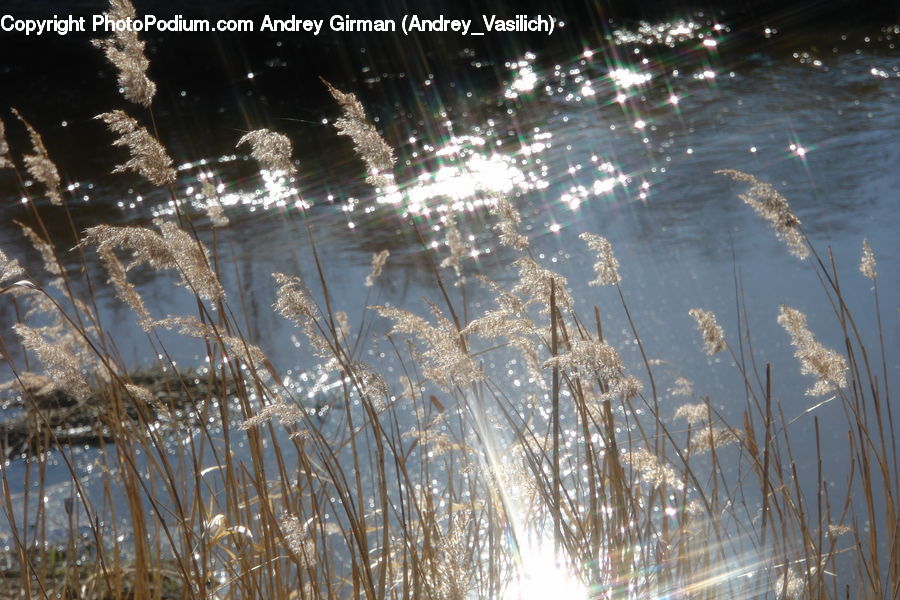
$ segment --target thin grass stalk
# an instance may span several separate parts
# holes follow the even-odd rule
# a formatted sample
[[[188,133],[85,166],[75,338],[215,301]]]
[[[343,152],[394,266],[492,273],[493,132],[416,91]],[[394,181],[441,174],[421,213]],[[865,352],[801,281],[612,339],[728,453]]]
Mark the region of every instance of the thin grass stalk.
[[[560,473],[560,454],[559,450],[560,436],[559,375],[559,365],[554,365],[552,372],[551,394],[552,410],[552,469],[553,473],[552,488],[552,497],[555,555],[559,554],[562,533],[561,524]],[[550,283],[551,350],[551,357],[557,356],[558,346],[557,319],[556,290],[555,280],[551,277]]]

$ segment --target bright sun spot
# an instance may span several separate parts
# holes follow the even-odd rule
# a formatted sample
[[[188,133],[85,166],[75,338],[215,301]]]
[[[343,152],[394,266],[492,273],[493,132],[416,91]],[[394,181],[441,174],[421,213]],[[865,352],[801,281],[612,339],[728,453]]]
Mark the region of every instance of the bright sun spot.
[[[588,598],[588,589],[563,568],[557,565],[551,542],[545,541],[541,543],[529,544],[521,549],[520,563],[514,578],[502,593],[502,600],[544,600],[548,599],[569,600],[579,600]]]
[[[790,144],[789,148],[791,153],[801,158],[805,157],[805,156],[808,151],[803,147],[797,144]]]

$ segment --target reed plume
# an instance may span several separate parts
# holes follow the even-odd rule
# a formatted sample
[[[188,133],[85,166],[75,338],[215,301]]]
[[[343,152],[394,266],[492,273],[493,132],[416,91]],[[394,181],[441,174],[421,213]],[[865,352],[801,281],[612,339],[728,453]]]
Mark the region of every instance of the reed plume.
[[[693,396],[693,383],[685,377],[680,376],[675,379],[673,387],[668,390],[671,395],[676,396]]]
[[[9,153],[9,147],[5,135],[5,125],[2,119],[0,119],[0,169],[9,168],[13,168],[14,166]]]
[[[21,277],[24,273],[24,269],[20,265],[17,259],[12,258],[8,258],[6,254],[0,249],[0,283],[3,283],[13,279]]]
[[[205,208],[207,216],[209,219],[212,226],[218,228],[227,227],[230,222],[224,211],[224,208],[217,202],[208,202]]]
[[[250,145],[251,155],[260,165],[263,169],[275,174],[281,174],[290,176],[296,174],[296,169],[291,160],[292,146],[289,137],[264,128],[252,131],[242,136],[236,146]]]
[[[117,69],[117,81],[121,92],[127,100],[149,108],[156,90],[156,84],[146,75],[150,64],[145,54],[145,44],[133,29],[124,27],[115,29],[112,38],[91,40],[94,46],[101,49],[107,59]],[[110,0],[108,11],[103,14],[112,21],[125,21],[136,18],[136,12],[130,0]]]
[[[45,366],[48,374],[59,386],[73,397],[82,401],[90,396],[90,389],[81,371],[81,366],[78,361],[77,355],[67,351],[66,347],[57,341],[49,341],[42,336],[39,331],[23,324],[19,323],[12,328],[21,339],[24,347],[35,353]]]
[[[863,239],[862,252],[859,268],[860,272],[866,277],[874,282],[877,278],[877,269],[876,260],[872,249],[867,239]]]
[[[501,244],[508,246],[520,251],[526,250],[529,246],[528,238],[520,233],[518,228],[521,221],[521,217],[519,213],[508,199],[504,196],[497,196],[489,211],[499,218],[495,228],[499,233],[499,240]]]
[[[121,110],[116,110],[101,114],[94,117],[103,121],[111,131],[120,137],[113,142],[113,146],[128,147],[131,158],[122,165],[118,165],[113,169],[114,173],[130,171],[137,173],[155,185],[163,185],[174,182],[176,178],[176,173],[172,166],[172,160],[161,143],[134,119]]]
[[[451,215],[445,223],[446,237],[446,244],[450,254],[441,261],[440,266],[445,268],[452,267],[458,279],[458,283],[464,282],[462,275],[462,260],[466,251],[466,246],[463,240],[462,236],[457,227],[454,219]]]
[[[354,94],[342,92],[328,82],[323,80],[329,92],[338,103],[344,114],[334,122],[339,134],[347,136],[352,139],[356,151],[366,164],[368,168],[367,182],[374,186],[381,187],[387,187],[393,183],[393,176],[391,172],[395,162],[392,149],[367,117],[363,106]]]
[[[584,233],[579,237],[586,242],[589,248],[597,254],[597,261],[594,265],[595,279],[588,284],[594,286],[605,285],[614,285],[620,283],[620,277],[618,271],[619,264],[612,252],[611,244],[604,238],[598,235],[590,233]]]
[[[101,246],[98,250],[98,254],[108,274],[108,282],[114,287],[117,296],[131,308],[137,316],[139,324],[143,329],[149,330],[152,320],[150,314],[145,305],[142,298],[136,289],[127,279],[127,271],[115,254],[112,248],[108,246]]]
[[[315,545],[312,541],[309,530],[313,520],[311,519],[303,523],[296,517],[291,515],[285,515],[279,522],[289,549],[296,555],[303,560],[306,565],[314,565],[316,562]]]
[[[61,206],[63,202],[60,187],[60,177],[57,167],[50,157],[40,135],[31,125],[16,109],[12,109],[13,114],[19,119],[26,128],[32,144],[34,154],[24,156],[24,160],[27,171],[32,177],[43,185],[51,204]]]
[[[623,462],[629,465],[648,483],[655,486],[671,486],[677,489],[683,489],[685,485],[683,479],[675,469],[670,465],[662,462],[660,457],[644,448],[638,448],[625,453],[622,458]]]
[[[384,266],[390,254],[390,252],[386,249],[372,255],[372,271],[366,276],[365,285],[368,287],[372,287],[377,279],[381,274]]]
[[[704,343],[704,352],[709,355],[713,355],[723,350],[726,346],[723,330],[717,323],[714,312],[696,308],[689,310],[689,313],[695,320]]]
[[[263,406],[252,416],[247,418],[240,424],[239,428],[243,430],[247,430],[265,423],[276,417],[279,419],[282,424],[288,426],[297,424],[302,422],[304,418],[303,410],[294,403],[287,400],[278,395],[272,402]]]
[[[798,310],[782,305],[777,321],[788,333],[791,338],[791,343],[795,349],[795,356],[801,363],[801,370],[803,374],[816,376],[817,382],[806,391],[807,395],[820,396],[847,385],[846,378],[847,364],[845,358],[836,352],[826,348],[817,341],[813,333],[808,329],[806,315]]]
[[[125,383],[124,387],[132,397],[148,405],[156,404],[157,401],[152,392],[143,386],[129,383]]]
[[[53,246],[46,241],[31,228],[23,223],[17,221],[15,222],[20,228],[26,237],[32,245],[40,254],[45,271],[50,274],[59,277],[62,273],[59,262],[57,261],[55,252]]]
[[[157,221],[158,233],[148,228],[136,227],[118,227],[102,225],[87,229],[82,244],[97,246],[99,252],[116,249],[122,249],[131,252],[132,260],[125,271],[145,263],[156,269],[169,269],[176,270],[182,278],[182,284],[204,299],[212,301],[224,299],[224,292],[218,278],[210,267],[209,253],[203,245],[173,223]]]
[[[747,192],[738,196],[746,203],[751,206],[758,215],[769,223],[779,239],[785,242],[793,255],[802,260],[808,256],[809,252],[804,243],[804,237],[799,227],[801,222],[793,213],[785,197],[780,194],[773,186],[760,180],[752,175],[731,169],[717,170],[716,174],[723,174],[739,182],[750,183],[751,187]]]
[[[431,307],[437,318],[437,325],[432,325],[425,319],[405,310],[383,306],[373,307],[381,316],[393,319],[394,325],[391,334],[414,334],[426,348],[422,354],[424,373],[427,377],[443,387],[454,385],[461,385],[485,379],[485,374],[466,351],[461,335],[456,330],[451,322],[440,314],[436,307]]]
[[[0,508],[13,532],[16,577],[0,577],[0,597],[364,598],[368,600],[501,598],[511,579],[553,568],[584,585],[571,597],[836,598],[851,595],[880,598],[900,581],[896,560],[879,572],[881,555],[895,555],[897,467],[886,358],[879,378],[833,273],[817,261],[846,343],[846,359],[818,344],[800,312],[783,306],[779,317],[817,394],[840,386],[850,472],[843,491],[835,485],[819,450],[819,421],[815,421],[815,455],[794,462],[797,438],[771,385],[771,367],[758,371],[744,311],[738,310],[738,347],[733,355],[746,405],[738,430],[725,422],[726,400],[667,408],[672,396],[694,396],[689,382],[679,376],[662,399],[652,370],[665,361],[649,359],[621,293],[628,329],[602,322],[596,308],[593,326],[578,315],[564,277],[544,267],[519,230],[521,219],[509,199],[492,197],[500,241],[519,252],[501,276],[514,280],[509,290],[482,277],[485,295],[449,294],[433,268],[448,314],[429,304],[434,318],[393,307],[369,307],[394,323],[387,342],[397,354],[393,359],[371,342],[371,313],[364,313],[352,344],[347,314],[335,309],[342,298],[317,260],[321,306],[299,278],[276,273],[274,311],[301,327],[323,364],[280,377],[266,355],[242,333],[266,317],[253,308],[236,317],[211,264],[219,240],[239,231],[213,232],[210,252],[195,233],[158,220],[155,228],[91,226],[80,243],[95,247],[117,295],[135,311],[164,370],[164,382],[125,375],[114,332],[77,294],[85,288],[93,306],[96,277],[78,279],[92,264],[63,272],[54,249],[62,243],[23,226],[53,276],[45,289],[18,281],[24,294],[9,299],[17,322],[52,321],[43,327],[15,326],[27,350],[21,371],[0,337],[0,347],[17,380],[0,391],[18,390],[23,405],[39,396],[87,398],[111,443],[70,465],[71,481],[57,481],[59,463],[86,456],[58,438],[55,451],[24,462],[11,469],[0,468]],[[139,265],[177,271],[199,314],[153,319],[126,276]],[[337,126],[363,154],[371,183],[390,184],[393,157],[354,96],[328,87],[345,111]],[[731,177],[752,184],[747,202],[804,251],[812,248],[783,198],[750,175],[729,171]],[[104,115],[137,162],[119,168],[141,172],[139,161],[154,163],[168,182],[175,176],[158,141],[120,111]],[[287,137],[260,129],[240,138],[266,172],[295,173]],[[48,531],[61,521],[49,511],[64,487],[76,545],[83,529],[93,536],[89,547],[56,552]],[[619,285],[619,266],[607,239],[588,233],[581,237],[597,255],[592,285]],[[205,366],[193,371],[176,364],[188,351],[164,346],[170,335],[157,327],[205,342]],[[692,309],[707,354],[729,349],[713,312]],[[441,265],[461,271],[465,242],[455,222],[447,223],[448,257]],[[637,353],[610,345],[619,334],[641,354],[649,390],[625,370]],[[223,224],[214,186],[203,180],[212,226]],[[20,264],[0,253],[0,281],[22,276]],[[374,285],[388,257],[387,250],[374,254],[365,287]],[[535,564],[528,560],[530,537],[556,553]],[[860,271],[875,279],[874,255],[865,241]],[[27,372],[31,353],[46,364],[45,376]],[[174,410],[174,387],[184,390],[188,410]],[[147,86],[140,43],[135,84]],[[113,1],[113,12],[133,13],[130,3]],[[796,472],[818,458],[819,474]],[[64,432],[43,427],[34,438]],[[496,305],[481,313],[484,295]],[[674,413],[678,430],[660,415]],[[291,367],[309,360],[288,355]],[[12,579],[29,589],[7,589]],[[819,494],[807,496],[807,478]]]
[[[675,419],[682,419],[691,425],[695,425],[705,423],[709,420],[709,407],[703,403],[698,403],[694,404],[685,404],[678,407],[675,414]]]
[[[606,343],[593,340],[574,340],[570,351],[548,359],[544,364],[545,369],[556,367],[566,370],[580,370],[590,374],[596,373],[605,379],[612,379],[617,378],[624,368],[618,353],[613,347]]]
[[[551,270],[545,268],[529,257],[522,257],[513,263],[519,270],[519,282],[512,288],[512,293],[520,295],[526,299],[525,305],[539,304],[541,314],[549,314],[550,308],[549,300],[552,285],[555,289],[556,301],[558,306],[569,309],[573,308],[573,301],[568,289],[568,283],[565,277]]]
[[[323,358],[333,358],[331,347],[322,334],[322,330],[318,326],[320,315],[319,309],[309,294],[304,284],[298,277],[290,276],[280,273],[274,273],[273,276],[278,287],[276,294],[276,301],[273,306],[277,313],[296,324],[303,331],[317,355]]]

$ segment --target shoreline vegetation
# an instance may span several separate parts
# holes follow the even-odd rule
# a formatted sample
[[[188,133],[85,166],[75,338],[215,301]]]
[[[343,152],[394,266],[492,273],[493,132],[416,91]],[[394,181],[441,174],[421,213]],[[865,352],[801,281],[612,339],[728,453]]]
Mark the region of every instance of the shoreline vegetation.
[[[14,171],[33,219],[21,230],[42,255],[49,282],[43,286],[0,251],[0,301],[13,303],[19,323],[0,342],[13,378],[6,390],[19,396],[39,444],[13,443],[32,458],[11,457],[0,470],[1,504],[12,544],[1,560],[0,598],[343,598],[390,599],[537,598],[551,594],[588,598],[896,598],[900,592],[900,480],[887,365],[895,364],[884,341],[875,253],[864,241],[859,273],[839,273],[829,250],[817,249],[784,197],[772,186],[744,172],[722,171],[743,190],[740,196],[818,276],[823,298],[843,337],[840,349],[819,343],[802,312],[782,305],[778,319],[808,380],[816,449],[796,448],[772,381],[798,364],[760,364],[754,354],[740,279],[735,275],[737,331],[724,331],[710,310],[691,309],[706,354],[728,356],[740,374],[745,408],[734,423],[681,377],[671,394],[686,398],[672,420],[662,415],[656,361],[649,359],[627,303],[627,280],[606,238],[584,234],[585,250],[597,256],[589,284],[614,288],[642,357],[641,369],[631,373],[606,339],[599,307],[580,315],[565,279],[533,256],[513,203],[503,196],[489,198],[498,241],[515,253],[511,288],[465,274],[465,242],[451,222],[447,229],[447,257],[436,257],[412,218],[410,223],[435,278],[428,318],[397,306],[370,306],[360,327],[352,331],[334,296],[309,223],[307,244],[317,277],[312,281],[274,272],[275,312],[301,330],[307,352],[340,382],[331,401],[342,408],[340,427],[330,427],[286,386],[274,364],[241,331],[247,315],[235,311],[219,277],[219,239],[228,235],[228,220],[211,189],[209,214],[201,219],[180,210],[172,161],[156,133],[145,43],[125,29],[95,43],[117,71],[119,88],[134,107],[98,115],[129,155],[113,172],[131,172],[170,192],[176,214],[149,227],[100,225],[76,232],[58,170],[39,135],[19,112],[13,114],[31,137],[31,153],[13,155],[0,122],[0,167]],[[337,133],[351,138],[374,187],[395,187],[393,153],[355,96],[325,83],[341,110]],[[109,284],[130,309],[160,359],[152,373],[128,372],[100,317],[94,291]],[[139,266],[172,273],[197,303],[192,315],[152,315],[127,275]],[[262,128],[237,140],[273,179],[296,175],[290,138]],[[839,404],[846,420],[826,425],[844,431],[850,473],[834,483],[819,437],[823,424],[812,410],[825,403]],[[66,427],[100,425],[99,496],[85,488]],[[38,190],[67,217],[83,270],[66,269],[45,224]],[[400,371],[387,375],[361,358],[365,331],[375,318],[394,323],[387,340]],[[41,500],[50,453],[62,460],[72,477],[63,515],[49,514]],[[841,291],[852,285],[871,285],[879,336],[864,340]],[[175,366],[160,333],[173,332],[204,344],[209,368],[201,372]],[[192,434],[168,445],[164,413],[185,406],[197,411]],[[519,357],[524,385],[514,393],[487,364],[509,354]],[[457,288],[478,284],[493,293],[496,306],[472,318]],[[110,0],[109,18],[135,18],[130,0]],[[380,252],[360,289],[376,286],[388,252]],[[816,474],[798,473],[794,455],[815,452]],[[104,272],[88,269],[87,253],[98,255]],[[9,474],[13,460],[24,471],[24,486]],[[62,521],[66,539],[50,539],[48,532]],[[16,343],[26,351],[23,365],[10,358]]]

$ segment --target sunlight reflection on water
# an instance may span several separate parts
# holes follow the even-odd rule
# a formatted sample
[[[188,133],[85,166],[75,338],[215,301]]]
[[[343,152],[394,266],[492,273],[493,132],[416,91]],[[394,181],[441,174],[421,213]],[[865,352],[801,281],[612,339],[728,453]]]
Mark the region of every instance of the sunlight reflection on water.
[[[772,246],[739,210],[725,183],[711,183],[713,169],[729,166],[754,172],[797,193],[800,218],[830,243],[855,250],[862,230],[884,251],[896,246],[887,229],[893,212],[885,175],[897,153],[897,98],[884,85],[900,76],[896,56],[804,53],[772,65],[762,59],[735,72],[716,54],[731,43],[729,27],[712,21],[681,20],[612,31],[609,47],[591,49],[558,64],[543,64],[544,56],[532,51],[506,64],[505,82],[465,117],[433,112],[441,127],[399,137],[408,141],[397,148],[402,163],[392,187],[360,193],[348,180],[306,188],[303,157],[297,179],[249,169],[246,157],[229,153],[180,165],[176,200],[195,214],[220,204],[234,222],[235,272],[241,269],[250,306],[266,309],[272,304],[269,275],[274,269],[302,269],[287,248],[298,248],[296,228],[250,218],[311,216],[321,228],[339,296],[354,299],[374,245],[394,244],[410,255],[419,250],[393,233],[388,217],[423,217],[430,247],[446,253],[449,222],[456,223],[473,251],[465,264],[487,274],[504,260],[474,262],[497,248],[496,238],[484,216],[498,194],[511,197],[523,212],[539,258],[562,270],[586,266],[581,247],[559,235],[584,229],[606,231],[620,245],[636,312],[649,312],[648,344],[667,349],[672,339],[688,339],[689,329],[679,325],[685,303],[702,298],[728,305],[732,289],[707,283],[715,276],[729,280],[728,249],[736,248],[748,281],[788,296],[797,284],[782,258],[755,262]],[[519,577],[504,598],[584,597],[587,591],[557,564],[550,539],[529,533],[523,522]],[[282,383],[292,392],[329,411],[324,397],[343,383],[337,374],[306,365],[295,337],[281,324],[263,321],[258,334],[288,367]],[[125,222],[175,214],[175,200],[155,200],[137,188],[116,201]],[[412,272],[421,266],[407,259],[385,275],[386,296],[396,303],[428,292]],[[68,186],[87,203],[102,203],[90,181]],[[165,294],[154,299],[153,310],[171,312],[173,300]],[[701,359],[675,358],[672,369],[698,363]],[[718,380],[697,381],[698,389],[717,390]],[[496,366],[518,375],[521,367],[511,363]],[[139,285],[149,293],[158,282],[150,278]],[[746,566],[726,575],[746,576]],[[628,343],[630,335],[610,328]],[[679,52],[660,52],[659,45]]]

